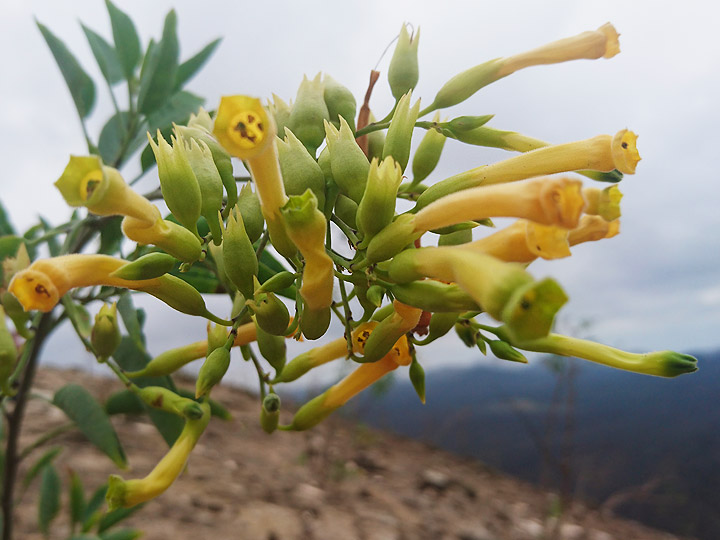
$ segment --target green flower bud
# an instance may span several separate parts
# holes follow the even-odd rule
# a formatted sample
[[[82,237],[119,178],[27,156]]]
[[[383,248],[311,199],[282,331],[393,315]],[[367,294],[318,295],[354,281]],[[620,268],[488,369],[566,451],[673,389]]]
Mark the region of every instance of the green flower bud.
[[[13,336],[7,328],[4,309],[0,305],[0,390],[4,396],[11,396],[15,394],[15,390],[11,389],[8,383],[10,377],[14,371],[18,353]]]
[[[168,388],[157,386],[147,386],[141,388],[133,385],[129,388],[146,404],[151,407],[179,416],[184,417],[190,420],[199,420],[203,415],[203,410],[200,404],[191,399],[180,396]]]
[[[341,117],[339,130],[329,123],[325,122],[325,129],[330,160],[332,176],[342,193],[357,203],[361,201],[364,192],[370,166],[366,156],[356,142],[354,134],[346,121]]]
[[[352,229],[357,229],[356,217],[358,209],[358,205],[356,202],[342,194],[339,194],[336,200],[334,210],[336,216]]]
[[[426,404],[425,381],[425,371],[415,357],[413,360],[409,368],[409,374],[410,380],[418,396],[423,404]]]
[[[223,258],[226,275],[246,298],[252,298],[254,291],[253,279],[258,273],[258,263],[255,251],[246,231],[241,213],[235,208],[228,218],[223,245]]]
[[[219,246],[222,242],[222,222],[220,214],[223,204],[223,183],[208,146],[202,141],[191,139],[186,149],[189,162],[199,185],[202,199],[201,214],[207,222],[213,237],[213,243]]]
[[[479,308],[474,299],[456,284],[447,284],[431,279],[412,281],[402,284],[391,285],[390,290],[395,298],[401,302],[431,312],[448,312],[453,313],[478,310]]]
[[[259,199],[256,193],[252,191],[250,184],[248,183],[241,189],[237,203],[238,210],[242,216],[243,221],[246,232],[249,238],[252,243],[256,242],[260,237],[264,228],[264,220]]]
[[[233,417],[229,410],[220,403],[212,399],[205,398],[203,402],[209,405],[211,416],[227,421],[232,420]],[[194,394],[193,392],[179,387],[176,392],[183,397],[185,397],[193,399]]]
[[[166,204],[177,220],[198,238],[197,224],[201,211],[202,199],[199,185],[188,159],[184,143],[171,136],[172,147],[166,142],[158,129],[157,135],[158,143],[156,144],[148,132],[148,139],[156,158],[162,194]]]
[[[331,319],[331,311],[330,307],[313,309],[307,307],[303,310],[299,325],[304,337],[309,340],[314,340],[323,336],[326,332],[329,326]]]
[[[91,343],[99,359],[107,359],[113,354],[119,345],[121,340],[121,336],[117,316],[117,305],[114,303],[109,306],[105,304],[101,307],[95,319],[91,334]]]
[[[299,89],[287,123],[287,126],[307,148],[310,155],[314,158],[318,148],[322,143],[325,137],[323,122],[329,120],[329,112],[324,100],[324,90],[320,72],[312,81],[304,77]]]
[[[450,107],[464,101],[483,87],[501,78],[500,69],[502,66],[502,59],[494,59],[469,69],[455,76],[444,85],[437,94],[433,102],[424,112]]]
[[[223,213],[223,217],[227,217],[230,210],[237,203],[238,196],[237,184],[234,176],[232,163],[230,154],[224,149],[211,133],[212,129],[212,120],[210,120],[210,127],[206,128],[197,123],[186,127],[182,126],[175,126],[175,131],[186,140],[196,140],[194,141],[205,143],[209,149],[227,195],[226,209]]]
[[[472,233],[472,229],[466,228],[467,229],[462,229],[445,234],[441,234],[438,239],[438,246],[452,246],[465,244],[471,242],[473,238]]]
[[[272,293],[260,293],[252,300],[248,301],[248,305],[254,317],[259,328],[272,335],[279,336],[283,336],[287,329],[289,322],[289,315],[286,305]]]
[[[420,99],[411,107],[410,103],[412,96],[412,92],[410,91],[399,100],[389,127],[383,150],[383,159],[392,156],[404,172],[409,159],[412,135],[418,116],[420,104]]]
[[[207,348],[205,356],[209,356],[214,350],[226,345],[228,338],[228,332],[225,326],[219,325],[214,325],[210,322],[207,323]]]
[[[414,220],[414,215],[410,214],[402,214],[373,237],[368,245],[366,254],[367,258],[370,263],[375,263],[384,261],[399,253],[423,234],[423,231],[415,231]]]
[[[287,271],[282,271],[274,275],[264,282],[256,292],[256,293],[265,292],[271,292],[275,293],[290,287],[295,283],[296,277],[295,273]]]
[[[393,97],[398,100],[405,94],[414,89],[419,79],[418,56],[418,49],[420,33],[420,29],[412,35],[408,33],[407,25],[403,24],[399,35],[397,44],[388,69],[388,80]]]
[[[402,170],[392,157],[387,157],[380,163],[376,160],[372,161],[368,176],[367,183],[363,197],[358,207],[356,218],[357,227],[363,236],[361,247],[365,247],[375,235],[392,222],[395,212],[397,192],[402,180]]]
[[[328,110],[329,116],[329,121],[338,129],[340,129],[339,117],[343,117],[354,132],[355,130],[356,100],[352,93],[347,88],[340,84],[327,74],[325,74],[323,79],[324,89],[324,100]]]
[[[273,432],[277,429],[281,404],[280,397],[274,393],[270,393],[265,396],[262,402],[260,421],[261,426],[264,431],[269,434]]]
[[[395,301],[393,304],[394,308],[394,312],[381,321],[372,331],[365,344],[363,352],[363,362],[373,362],[379,360],[392,350],[398,340],[415,327],[418,323],[422,310]]]
[[[522,341],[537,339],[547,335],[552,327],[555,315],[560,308],[567,302],[568,297],[559,285],[553,279],[547,278],[538,282],[529,283],[515,289],[502,310],[500,320],[505,322],[513,340]]]
[[[436,167],[439,161],[446,140],[446,136],[436,129],[428,129],[415,152],[412,163],[413,185],[422,181],[430,175]],[[440,114],[436,113],[433,119],[434,123],[440,121]]]
[[[195,397],[198,398],[209,395],[212,388],[221,381],[228,369],[230,364],[230,351],[223,346],[211,352],[206,359],[199,371],[196,383],[196,390]]]
[[[367,289],[366,296],[367,300],[372,303],[373,306],[378,307],[382,306],[382,302],[385,292],[384,288],[378,285],[372,285]]]
[[[438,312],[432,314],[428,329],[428,336],[422,342],[423,345],[430,343],[445,335],[454,327],[458,317],[458,313],[452,312]]]
[[[196,262],[201,256],[202,247],[199,238],[187,229],[177,223],[162,219],[156,209],[157,217],[153,224],[128,216],[122,221],[122,232],[130,239],[142,245],[155,245],[183,262]]]
[[[212,131],[214,123],[210,115],[203,107],[199,107],[198,112],[196,113],[191,113],[187,123],[187,128],[192,128],[203,129],[208,132]]]
[[[129,280],[142,280],[155,278],[166,274],[172,270],[177,260],[172,256],[164,253],[154,252],[142,256],[126,265],[119,268],[110,274],[113,277]]]
[[[131,378],[150,377],[160,377],[172,374],[187,364],[191,362],[207,355],[208,343],[206,340],[168,350],[151,359],[143,369],[132,372],[126,372],[126,375]]]
[[[274,93],[272,95],[273,101],[268,103],[268,108],[275,121],[277,132],[277,136],[281,138],[285,137],[285,127],[289,122],[292,106],[287,103]]]
[[[277,141],[279,160],[284,184],[287,195],[300,195],[309,189],[314,193],[318,201],[318,207],[324,210],[325,200],[325,177],[321,168],[305,147],[289,128],[287,129],[285,139]]]
[[[449,132],[449,135],[460,140],[460,136],[472,130],[479,128],[484,125],[492,119],[495,115],[483,115],[479,116],[463,116],[457,117],[443,123],[442,130]]]
[[[524,355],[505,341],[495,340],[486,340],[493,354],[499,359],[520,363],[528,363],[528,361]]]
[[[462,342],[469,348],[475,347],[478,342],[478,335],[476,330],[469,325],[458,322],[454,326],[456,333]]]
[[[276,371],[276,377],[280,375],[286,363],[286,352],[287,348],[286,341],[284,336],[270,334],[263,329],[258,323],[256,318],[257,342],[259,352]]]

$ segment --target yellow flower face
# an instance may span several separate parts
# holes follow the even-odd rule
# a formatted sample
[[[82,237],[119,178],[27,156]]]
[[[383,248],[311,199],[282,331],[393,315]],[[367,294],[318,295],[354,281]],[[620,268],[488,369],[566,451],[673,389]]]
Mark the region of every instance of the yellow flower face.
[[[631,131],[626,129],[618,132],[613,138],[611,152],[612,150],[613,159],[618,170],[626,174],[634,174],[637,164],[641,158],[636,145],[637,135]]]
[[[69,205],[74,206],[91,206],[99,200],[108,187],[108,181],[104,174],[101,160],[95,156],[72,156],[62,175],[55,184]]]
[[[44,312],[50,312],[58,302],[61,295],[52,280],[51,277],[44,273],[36,270],[27,269],[17,274],[10,283],[9,290],[18,300],[23,307],[25,311],[38,310]]]
[[[231,154],[242,159],[249,159],[262,152],[275,136],[275,125],[262,106],[259,99],[241,95],[222,97],[215,122],[213,133],[224,148]]]

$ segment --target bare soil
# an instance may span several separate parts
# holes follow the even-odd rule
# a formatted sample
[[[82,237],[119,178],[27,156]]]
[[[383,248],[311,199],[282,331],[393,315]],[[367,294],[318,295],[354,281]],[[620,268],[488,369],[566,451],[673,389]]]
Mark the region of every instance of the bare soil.
[[[678,537],[604,514],[576,502],[560,516],[551,516],[557,496],[497,472],[476,461],[461,458],[423,444],[331,418],[310,432],[265,434],[258,425],[258,398],[231,387],[218,387],[213,395],[233,412],[233,420],[225,422],[214,418],[192,455],[187,470],[168,491],[132,516],[125,524],[144,530],[146,539],[201,540],[516,540],[549,539],[578,540],[670,540]],[[146,418],[120,416],[113,420],[130,461],[132,470],[121,472],[125,478],[145,476],[168,448]],[[66,447],[57,461],[67,484],[66,468],[77,471],[89,493],[118,469],[79,434],[71,431],[56,440]],[[66,382],[78,382],[103,399],[119,388],[117,381],[96,378],[86,373],[42,369],[37,376],[36,390],[49,396]],[[23,445],[35,440],[40,434],[67,421],[62,413],[40,399],[30,402],[22,438]],[[37,531],[37,480],[15,514],[17,540],[39,540],[44,537]],[[63,494],[63,512],[54,525],[51,538],[67,539],[67,496]],[[289,420],[293,408],[283,405],[283,420]]]

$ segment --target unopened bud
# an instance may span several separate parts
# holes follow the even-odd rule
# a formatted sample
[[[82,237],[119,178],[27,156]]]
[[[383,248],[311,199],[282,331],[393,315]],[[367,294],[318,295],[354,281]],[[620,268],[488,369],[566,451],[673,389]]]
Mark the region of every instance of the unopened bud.
[[[322,143],[325,137],[323,122],[329,120],[329,112],[324,100],[324,89],[319,72],[313,80],[304,77],[296,95],[296,99],[291,111],[287,126],[305,146],[314,159],[317,149]]]
[[[309,189],[314,193],[318,201],[318,207],[323,209],[325,204],[325,177],[315,158],[309,154],[302,142],[294,134],[288,127],[286,131],[285,141],[279,139],[277,143],[279,160],[284,184],[287,195],[300,195]]]
[[[274,393],[270,393],[265,396],[262,402],[260,421],[262,429],[269,434],[273,432],[277,429],[281,404],[280,397]]]
[[[333,179],[343,193],[357,203],[361,201],[364,192],[370,166],[367,158],[357,143],[353,132],[344,118],[340,118],[340,126],[339,130],[329,123],[325,123],[325,130],[332,174]]]
[[[383,150],[383,159],[392,156],[404,172],[409,160],[410,150],[413,131],[417,120],[420,106],[420,100],[417,100],[411,108],[412,91],[409,91],[399,100],[389,127]]]
[[[155,278],[164,275],[171,271],[178,261],[172,256],[164,253],[154,252],[142,256],[126,265],[121,267],[110,274],[113,277],[129,280],[143,280]]]
[[[117,316],[117,306],[115,302],[111,305],[103,304],[95,318],[91,334],[91,343],[99,359],[107,359],[112,355],[120,344],[121,338]]]
[[[324,100],[328,110],[329,120],[336,128],[340,128],[339,116],[343,118],[354,132],[355,130],[356,101],[351,91],[326,74],[323,79],[324,89]]]
[[[209,395],[212,388],[221,381],[228,369],[230,364],[230,351],[224,347],[220,347],[209,354],[200,369],[198,375],[196,382],[196,390],[195,397],[198,398]]]
[[[407,29],[407,24],[403,24],[401,28],[396,47],[389,65],[388,72],[388,80],[393,97],[398,100],[405,94],[415,88],[419,79],[418,58],[418,49],[420,33],[420,28],[416,33],[410,34]]]

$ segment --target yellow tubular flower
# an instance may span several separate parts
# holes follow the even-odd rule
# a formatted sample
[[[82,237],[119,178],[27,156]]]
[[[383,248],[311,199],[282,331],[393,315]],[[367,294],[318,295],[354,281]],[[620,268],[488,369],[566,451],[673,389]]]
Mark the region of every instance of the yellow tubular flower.
[[[202,246],[197,237],[186,228],[176,223],[162,219],[158,210],[154,207],[156,218],[154,222],[137,219],[128,215],[122,222],[122,231],[129,239],[143,245],[151,244],[159,247],[181,261],[188,262],[195,262],[201,257]]]
[[[595,187],[587,187],[583,189],[583,196],[587,202],[587,206],[585,210],[585,214],[598,215],[607,221],[612,221],[621,217],[620,202],[623,196],[618,187],[614,185],[604,189],[600,189]]]
[[[566,228],[573,228],[577,225],[585,204],[581,191],[582,183],[578,180],[565,177],[558,178],[546,177],[518,183],[476,187],[448,195],[426,206],[415,215],[415,231],[425,231],[440,228],[466,221],[497,217],[515,217],[527,219],[545,225],[556,225]]]
[[[532,50],[502,59],[498,74],[498,78],[506,76],[526,67],[551,64],[580,59],[590,59],[611,58],[620,52],[618,39],[619,35],[611,23],[607,23],[594,31],[587,31],[575,36],[558,40]]]
[[[156,297],[178,311],[192,315],[202,316],[224,325],[232,324],[217,317],[209,312],[200,293],[187,283],[174,276],[166,274],[156,278],[143,280],[127,280],[112,276],[113,272],[130,263],[126,261],[105,255],[73,254],[35,261],[31,266],[15,275],[9,286],[9,291],[16,297],[26,311],[37,310],[44,312],[51,311],[63,295],[73,288],[101,285],[143,291]]]
[[[619,234],[619,228],[620,224],[619,219],[612,221],[607,221],[599,216],[586,215],[582,217],[579,226],[575,229],[569,232],[568,241],[571,246],[590,241],[595,241],[603,239],[611,238]]]
[[[118,508],[128,508],[155,498],[168,489],[184,469],[190,454],[208,424],[210,417],[210,406],[206,401],[198,404],[202,409],[203,413],[202,417],[196,420],[186,420],[183,430],[171,448],[150,473],[142,479],[124,480],[118,475],[110,475],[106,500],[111,511]]]
[[[590,139],[540,148],[496,163],[475,168],[444,180],[428,188],[418,199],[416,209],[420,209],[446,195],[478,186],[518,181],[536,176],[588,169],[607,172],[616,169],[625,174],[634,174],[636,166],[640,158],[636,145],[637,136],[632,131],[622,130],[615,135],[600,135]]]
[[[214,125],[213,133],[222,146],[231,154],[247,162],[252,178],[256,184],[262,212],[268,227],[273,246],[282,254],[291,257],[296,251],[285,230],[280,210],[288,201],[281,175],[276,144],[276,127],[274,121],[263,108],[259,99],[241,95],[222,97]]]
[[[116,169],[102,165],[101,159],[95,156],[72,156],[62,175],[55,183],[67,203],[72,207],[84,206],[92,213],[98,215],[119,215],[130,216],[150,224],[154,223],[159,213],[156,207],[148,200],[131,189]]]
[[[540,257],[547,259],[561,258],[570,255],[568,244],[568,230],[560,227],[539,225],[523,220],[519,220],[511,225],[499,231],[481,239],[462,245],[457,248],[487,254],[506,262],[529,263]]]

